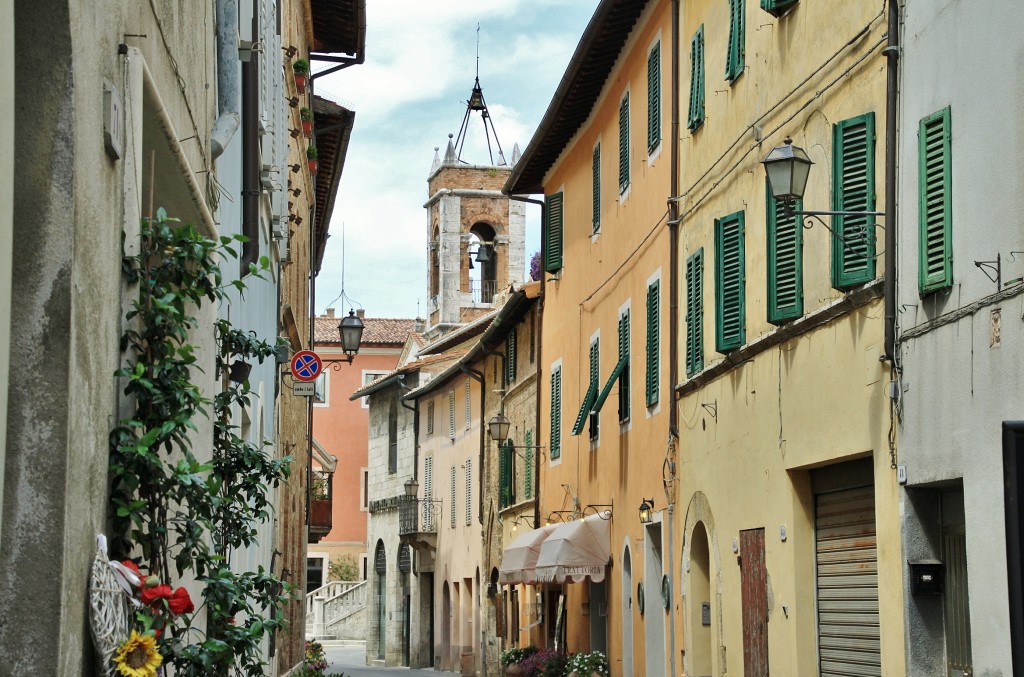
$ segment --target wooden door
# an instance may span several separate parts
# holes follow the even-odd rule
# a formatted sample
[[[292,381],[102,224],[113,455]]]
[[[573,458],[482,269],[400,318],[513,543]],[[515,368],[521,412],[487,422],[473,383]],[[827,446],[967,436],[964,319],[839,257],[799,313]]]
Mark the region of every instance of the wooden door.
[[[739,562],[741,569],[742,609],[744,660],[744,677],[768,677],[768,640],[767,575],[765,559],[765,536],[763,528],[740,531],[740,547]]]

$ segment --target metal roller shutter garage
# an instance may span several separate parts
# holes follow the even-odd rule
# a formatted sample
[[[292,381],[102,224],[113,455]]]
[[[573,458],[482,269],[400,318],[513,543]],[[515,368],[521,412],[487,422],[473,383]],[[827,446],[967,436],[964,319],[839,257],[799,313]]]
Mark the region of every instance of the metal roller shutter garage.
[[[881,676],[881,669],[875,513],[872,485],[815,495],[817,613],[818,621],[819,670],[821,677]]]

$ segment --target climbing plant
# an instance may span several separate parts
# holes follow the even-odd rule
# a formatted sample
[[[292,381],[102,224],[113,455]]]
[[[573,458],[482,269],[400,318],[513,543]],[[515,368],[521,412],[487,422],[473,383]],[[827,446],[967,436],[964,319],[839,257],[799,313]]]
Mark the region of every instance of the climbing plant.
[[[131,648],[142,658],[143,640],[156,643],[148,671],[161,663],[172,666],[175,675],[263,675],[260,642],[283,624],[282,606],[290,594],[289,586],[261,567],[255,572],[235,572],[230,565],[232,551],[257,544],[257,524],[270,520],[271,505],[268,492],[288,476],[291,457],[275,458],[265,440],[255,444],[243,438],[232,420],[233,411],[252,405],[248,379],[229,380],[232,364],[273,358],[276,346],[219,319],[215,323],[216,354],[212,365],[202,364],[194,338],[199,324],[195,313],[205,304],[223,301],[233,286],[242,294],[246,286],[242,280],[225,281],[220,266],[225,257],[237,258],[237,245],[247,241],[242,235],[209,239],[191,225],[183,225],[160,210],[156,218],[142,220],[138,253],[123,255],[122,269],[130,288],[138,286],[120,343],[125,365],[116,372],[131,403],[131,414],[121,419],[110,435],[111,506],[114,556],[127,559],[137,554],[137,563],[124,562],[139,573],[137,595],[141,601],[135,625],[141,637]],[[203,602],[195,610],[187,593],[171,592],[171,582],[192,579],[203,585]],[[213,366],[217,391],[209,398],[197,384],[195,376]],[[212,421],[212,439],[202,439],[196,422],[206,416]],[[270,265],[266,257],[248,267],[251,276],[262,277]],[[127,662],[133,654],[126,650],[117,655]],[[205,612],[205,623],[195,621]]]

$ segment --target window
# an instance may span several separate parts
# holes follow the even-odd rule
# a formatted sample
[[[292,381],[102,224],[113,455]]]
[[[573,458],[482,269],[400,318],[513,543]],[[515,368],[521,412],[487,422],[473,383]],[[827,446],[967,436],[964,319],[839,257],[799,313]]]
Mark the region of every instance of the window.
[[[427,435],[432,435],[434,431],[435,403],[432,399],[427,405],[426,426]]]
[[[651,50],[648,56],[647,82],[648,86],[648,123],[647,138],[648,154],[652,153],[661,142],[661,99],[660,82],[661,78],[660,63],[660,40]]]
[[[802,211],[802,201],[796,201],[790,210],[773,198],[766,182],[767,218],[766,229],[767,247],[768,322],[778,325],[800,317],[803,313],[802,258],[803,241],[802,236],[803,229],[802,216],[793,213]]]
[[[451,529],[454,529],[456,525],[456,468],[453,464],[450,469],[450,513],[449,524]]]
[[[618,323],[618,360],[610,375],[608,380],[595,401],[593,408],[595,414],[600,411],[614,385],[618,383],[618,412],[620,424],[629,420],[630,393],[629,388],[629,306],[620,312]]]
[[[472,521],[472,459],[468,458],[465,462],[465,525],[470,525]]]
[[[715,268],[716,288],[716,351],[723,353],[727,353],[741,346],[745,341],[745,269],[744,246],[744,213],[740,211],[715,221],[716,264]]]
[[[703,247],[688,258],[686,269],[686,286],[687,294],[686,317],[686,370],[687,376],[691,376],[703,370],[704,364],[703,329]]]
[[[598,233],[600,229],[601,217],[601,182],[600,178],[601,152],[600,141],[595,146],[593,151],[592,166],[592,174],[593,208],[592,223],[593,233]]]
[[[514,326],[506,337],[506,353],[505,358],[506,378],[506,383],[510,384],[515,381],[517,369],[517,334],[516,329]]]
[[[704,105],[705,79],[704,54],[704,28],[703,23],[691,39],[691,83],[688,114],[688,129],[692,132],[697,130],[703,124],[705,117]]]
[[[525,431],[524,440],[524,446],[525,446],[523,458],[524,468],[523,478],[524,492],[524,497],[530,500],[533,496],[533,460],[534,456],[533,443],[533,433],[531,428]]]
[[[314,392],[313,401],[314,405],[318,405],[324,407],[328,406],[327,373],[326,371],[321,371],[314,382]]]
[[[725,79],[731,82],[735,81],[743,72],[744,68],[745,36],[745,14],[744,10],[745,0],[729,0],[729,15],[730,22],[728,48],[725,75]]]
[[[630,181],[629,168],[629,94],[627,91],[620,102],[619,117],[619,192],[624,193],[629,186]]]
[[[792,7],[797,4],[797,0],[760,0],[760,5],[763,10],[776,17],[780,17],[781,16]]]
[[[449,437],[451,440],[455,440],[455,396],[454,391],[449,391],[448,397],[449,421]]]
[[[426,457],[424,460],[423,485],[423,494],[424,500],[422,504],[422,512],[423,522],[426,531],[432,531],[434,515],[432,510],[433,490],[432,482],[433,476],[433,457]]]
[[[385,375],[391,372],[382,371],[364,370],[362,373],[362,385],[364,386],[368,385],[384,375]],[[361,406],[364,408],[368,408],[368,402],[369,396],[365,396],[361,398]]]
[[[366,512],[368,510],[369,478],[369,472],[368,468],[361,468],[361,511]]]
[[[919,128],[919,290],[922,295],[952,286],[951,197],[951,135],[950,108],[948,107],[921,120]]]
[[[655,406],[659,400],[660,318],[660,280],[655,280],[648,285],[646,304],[646,326],[647,330],[646,343],[646,372],[645,376],[646,392],[646,405],[650,407]]]
[[[571,434],[575,436],[580,434],[586,421],[591,418],[590,435],[593,440],[597,434],[595,418],[589,416],[592,410],[598,394],[599,382],[599,336],[591,340],[589,352],[590,361],[589,384],[572,430]]]
[[[563,194],[559,192],[545,197],[545,225],[544,232],[545,254],[545,271],[553,273],[559,271],[562,267],[563,241]]]
[[[562,405],[561,401],[562,393],[562,380],[561,365],[559,364],[552,369],[550,387],[551,391],[550,402],[550,457],[552,461],[560,458],[561,442]]]
[[[465,429],[468,430],[471,428],[472,420],[471,391],[471,384],[468,379],[465,383],[465,410],[464,414],[465,422]]]
[[[833,128],[834,159],[833,176],[833,211],[875,211],[875,141],[874,112],[863,115],[837,123]],[[860,216],[834,216],[832,222],[832,287],[843,290],[875,279],[875,246],[874,217]]]
[[[515,503],[513,480],[514,449],[512,440],[510,438],[502,445],[500,453],[499,475],[500,501],[499,508],[504,508]]]
[[[392,398],[389,405],[388,422],[388,441],[389,445],[388,466],[389,473],[393,473],[397,472],[398,447],[398,423],[397,400]]]

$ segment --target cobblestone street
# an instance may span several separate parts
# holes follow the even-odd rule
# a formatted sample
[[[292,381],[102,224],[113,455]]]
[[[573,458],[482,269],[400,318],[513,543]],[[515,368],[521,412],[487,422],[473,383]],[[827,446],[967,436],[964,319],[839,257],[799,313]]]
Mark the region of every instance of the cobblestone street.
[[[338,643],[324,642],[325,653],[327,660],[330,665],[326,674],[331,675],[351,677],[394,677],[398,675],[411,677],[431,675],[435,677],[440,677],[454,673],[439,672],[432,669],[413,669],[401,667],[393,667],[387,668],[371,667],[365,666],[365,644]]]

